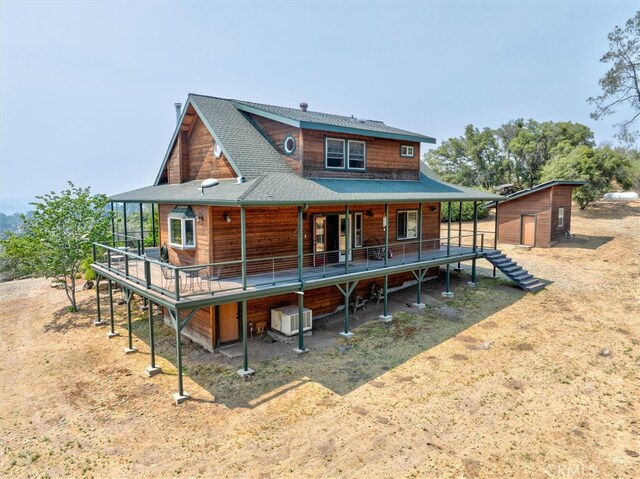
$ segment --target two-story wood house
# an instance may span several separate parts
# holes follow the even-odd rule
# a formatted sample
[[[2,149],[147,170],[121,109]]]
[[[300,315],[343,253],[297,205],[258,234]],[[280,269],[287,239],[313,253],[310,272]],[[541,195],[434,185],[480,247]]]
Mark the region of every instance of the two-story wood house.
[[[222,344],[243,340],[245,355],[241,374],[248,374],[247,331],[259,332],[275,326],[284,333],[298,332],[298,351],[305,351],[303,332],[311,327],[311,318],[344,310],[344,335],[349,337],[349,308],[374,297],[383,303],[382,320],[389,320],[386,297],[392,289],[422,282],[449,264],[482,258],[485,244],[477,229],[462,238],[441,238],[440,205],[444,202],[479,202],[499,200],[498,196],[438,181],[420,160],[420,143],[435,143],[431,137],[388,126],[384,122],[310,111],[304,103],[297,109],[191,94],[179,115],[178,123],[153,185],[110,197],[114,203],[150,203],[157,206],[160,254],[153,255],[129,240],[96,246],[96,274],[123,287],[126,299],[135,293],[163,307],[177,331],[180,399],[185,397],[181,382],[180,335],[184,334],[211,350]],[[419,287],[416,305],[422,304]]]

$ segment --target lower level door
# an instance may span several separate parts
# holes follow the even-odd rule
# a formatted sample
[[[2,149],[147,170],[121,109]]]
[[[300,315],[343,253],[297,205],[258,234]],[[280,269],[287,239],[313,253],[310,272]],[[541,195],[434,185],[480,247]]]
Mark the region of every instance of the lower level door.
[[[239,326],[238,307],[238,303],[230,303],[226,304],[223,304],[218,307],[218,314],[220,343],[226,343],[239,340]]]
[[[535,215],[521,215],[521,244],[528,246],[535,246]]]

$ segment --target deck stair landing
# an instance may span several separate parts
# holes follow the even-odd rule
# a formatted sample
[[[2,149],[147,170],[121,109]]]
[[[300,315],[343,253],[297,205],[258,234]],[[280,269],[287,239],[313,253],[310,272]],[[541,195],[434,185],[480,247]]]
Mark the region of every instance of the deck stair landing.
[[[536,292],[546,287],[541,281],[530,274],[510,258],[499,250],[493,250],[485,253],[485,258],[493,265],[503,273],[518,286],[525,291],[530,292]]]

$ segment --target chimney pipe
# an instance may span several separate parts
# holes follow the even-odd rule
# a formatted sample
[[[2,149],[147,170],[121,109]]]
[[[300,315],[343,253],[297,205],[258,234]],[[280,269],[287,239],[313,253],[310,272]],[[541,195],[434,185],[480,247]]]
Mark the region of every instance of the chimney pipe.
[[[176,122],[179,122],[181,114],[181,110],[182,104],[180,103],[174,103],[176,114]]]
[[[303,112],[306,112],[308,108],[308,104],[305,102],[303,102],[299,104],[300,108]]]

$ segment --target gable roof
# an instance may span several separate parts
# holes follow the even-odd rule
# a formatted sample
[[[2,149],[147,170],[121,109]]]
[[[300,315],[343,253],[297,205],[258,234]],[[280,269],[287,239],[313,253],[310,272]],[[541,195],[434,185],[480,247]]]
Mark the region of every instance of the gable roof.
[[[317,130],[330,131],[340,133],[357,134],[375,137],[427,143],[435,143],[435,138],[385,125],[384,122],[311,111],[303,111],[299,109],[257,103],[237,100],[233,100],[234,106],[240,110],[261,116],[299,128]]]
[[[252,125],[247,116],[234,107],[233,103],[229,100],[193,94],[190,93],[180,118],[159,172],[154,183],[158,185],[176,139],[185,114],[189,106],[193,107],[214,139],[218,143],[237,176],[243,176],[249,179],[257,177],[267,171],[274,172],[292,172],[291,168],[284,159],[264,136]]]
[[[555,186],[572,186],[579,187],[587,183],[584,181],[560,180],[553,180],[537,185],[536,185],[531,188],[521,190],[511,194],[501,197],[502,199],[497,201],[506,202]],[[484,206],[488,208],[495,207],[496,201],[492,201],[485,204]]]

